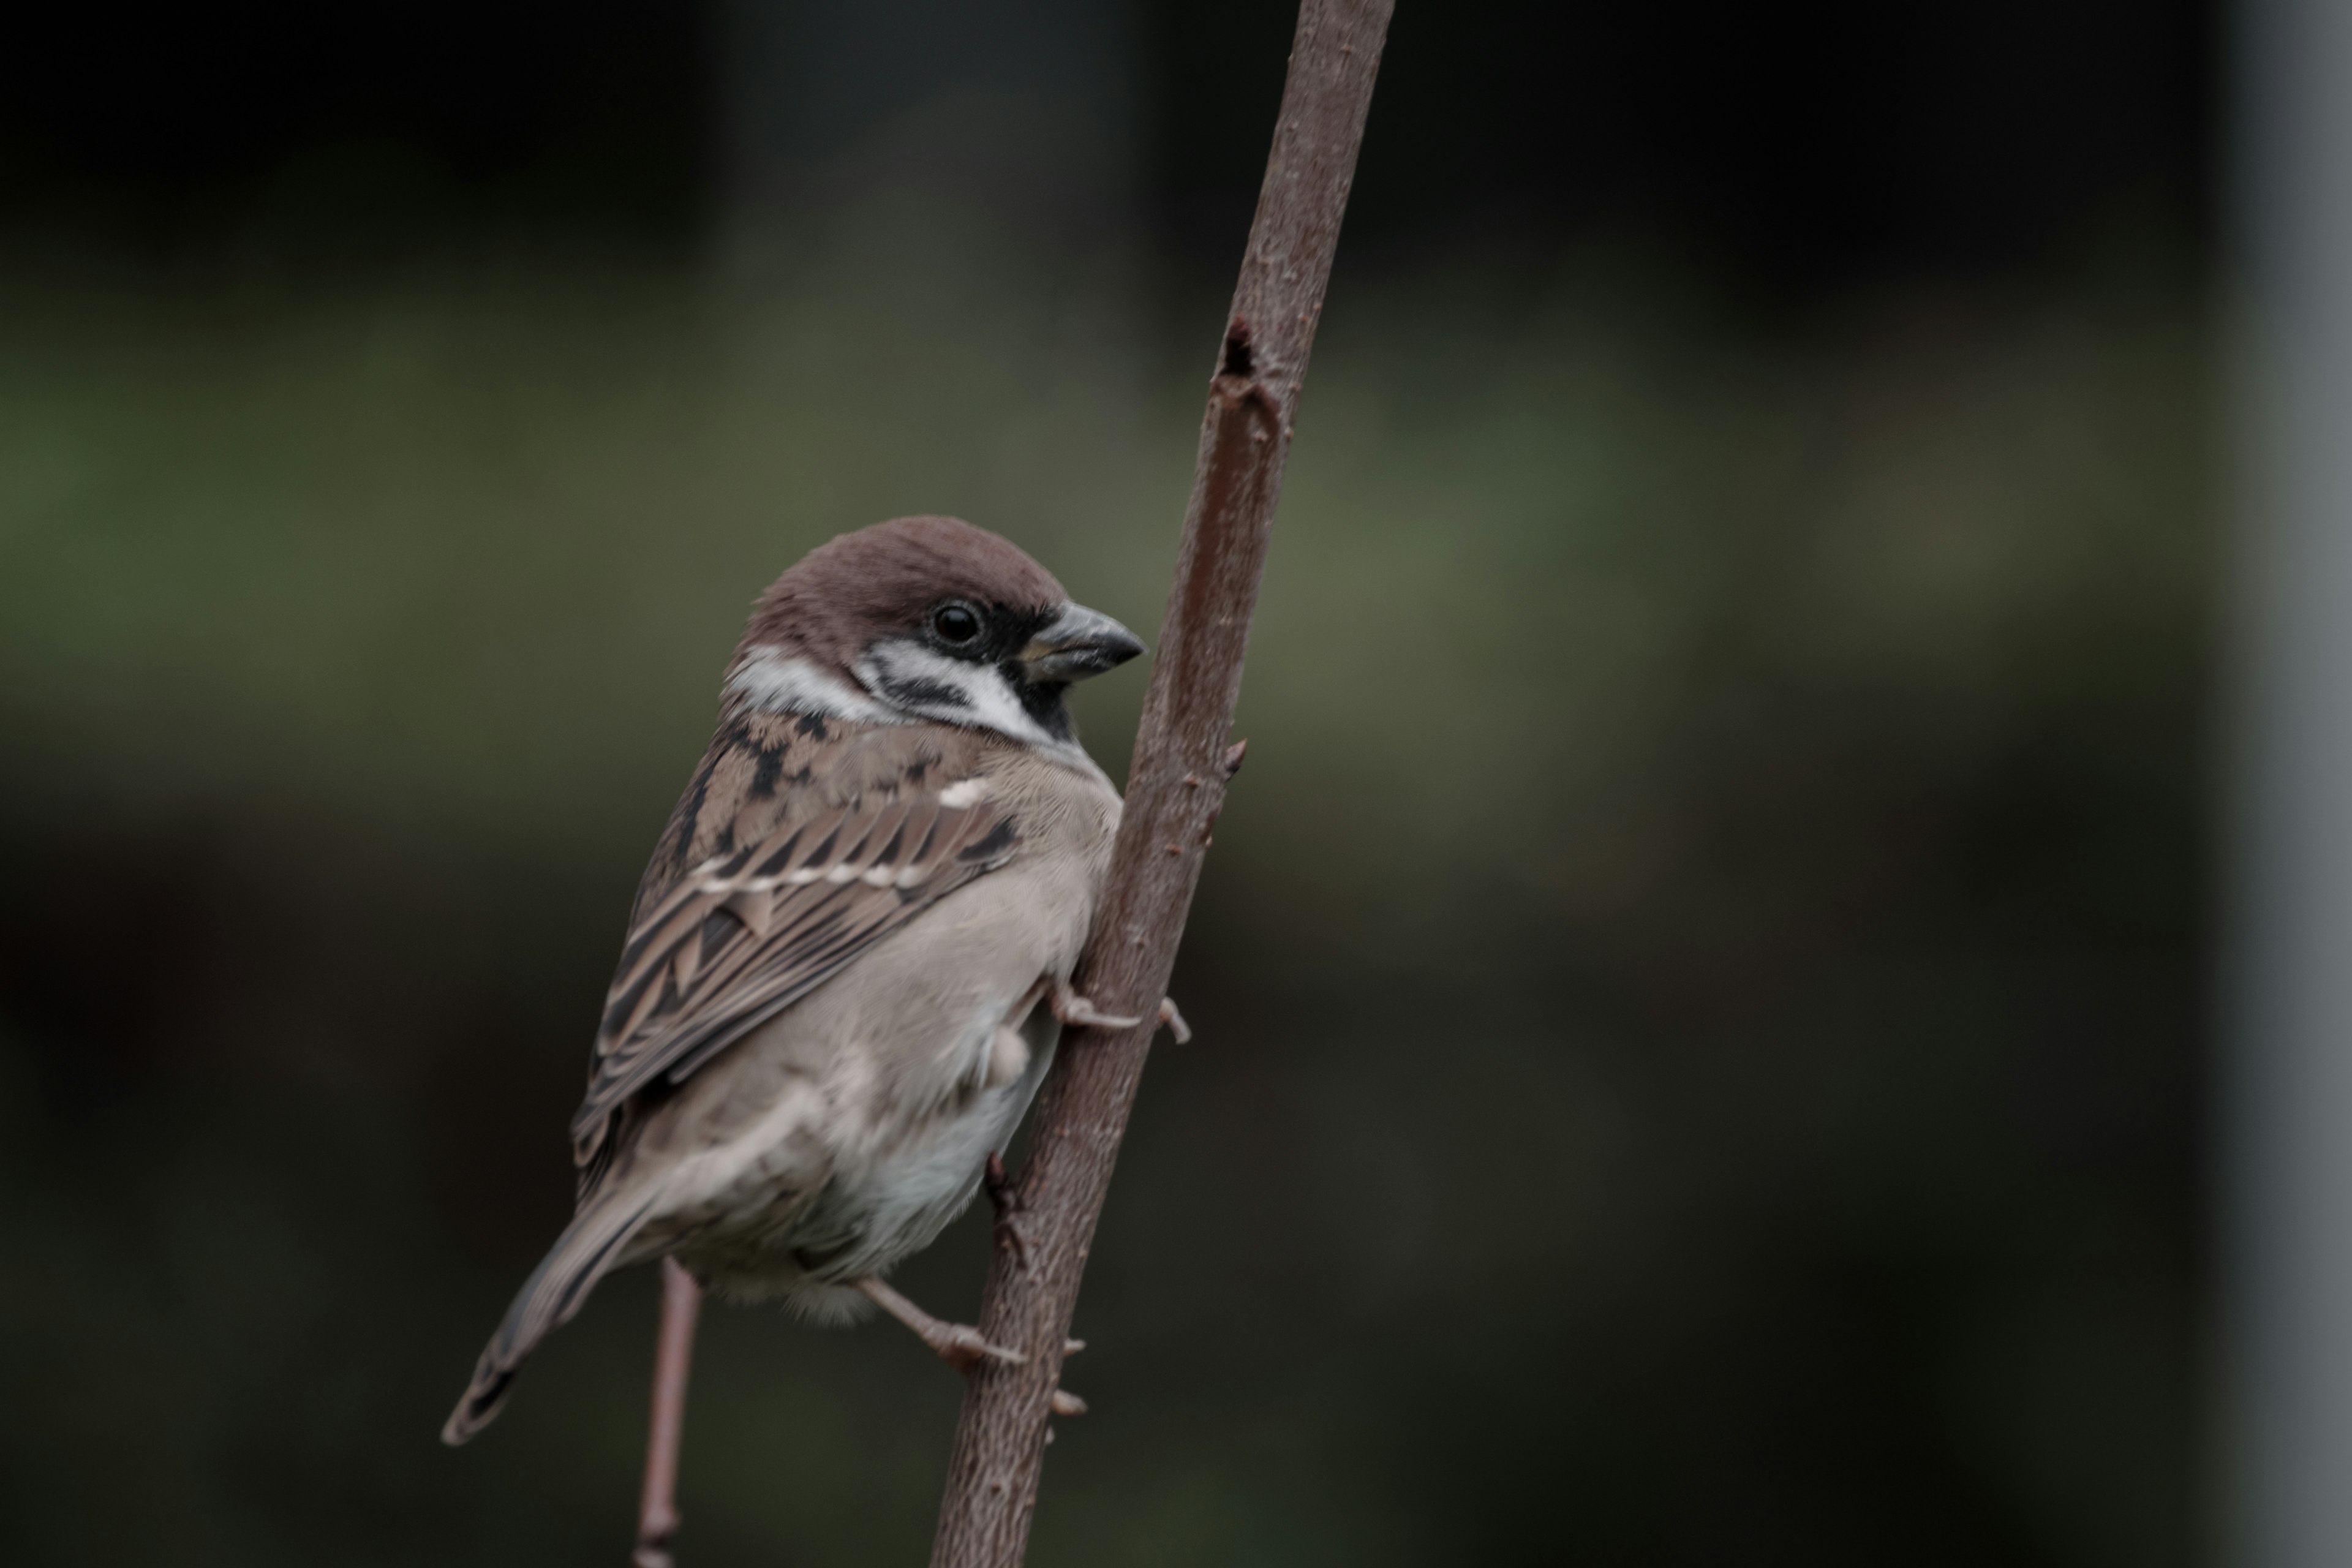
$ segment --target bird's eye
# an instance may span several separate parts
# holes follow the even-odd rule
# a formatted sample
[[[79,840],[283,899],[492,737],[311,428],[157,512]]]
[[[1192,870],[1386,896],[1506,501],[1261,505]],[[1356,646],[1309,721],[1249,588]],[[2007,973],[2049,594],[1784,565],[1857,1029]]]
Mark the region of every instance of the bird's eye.
[[[969,644],[980,636],[982,626],[980,616],[969,605],[959,602],[942,605],[934,612],[931,618],[932,629],[941,641],[952,645]]]

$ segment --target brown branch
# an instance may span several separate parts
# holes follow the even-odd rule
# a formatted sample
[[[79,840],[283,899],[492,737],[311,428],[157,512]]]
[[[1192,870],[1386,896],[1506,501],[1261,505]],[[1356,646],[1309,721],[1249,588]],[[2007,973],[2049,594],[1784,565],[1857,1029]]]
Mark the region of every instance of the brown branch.
[[[1241,757],[1226,742],[1297,405],[1351,179],[1393,0],[1304,0],[1267,170],[1209,397],[1176,573],[1129,773],[1126,807],[1102,907],[1076,982],[1104,1011],[1155,1019],[1226,785]],[[1024,1352],[1020,1365],[983,1364],[971,1373],[934,1544],[933,1568],[1014,1568],[1024,1555],[1061,1363],[1083,1269],[1155,1026],[1076,1032],[1065,1045],[1038,1101],[1030,1158],[1012,1190],[1024,1244],[996,1250],[978,1325],[989,1342]]]
[[[670,1544],[681,1522],[675,1500],[691,1355],[702,1292],[695,1279],[675,1258],[665,1257],[661,1263],[662,1298],[638,1536],[633,1562],[636,1568],[671,1568]]]

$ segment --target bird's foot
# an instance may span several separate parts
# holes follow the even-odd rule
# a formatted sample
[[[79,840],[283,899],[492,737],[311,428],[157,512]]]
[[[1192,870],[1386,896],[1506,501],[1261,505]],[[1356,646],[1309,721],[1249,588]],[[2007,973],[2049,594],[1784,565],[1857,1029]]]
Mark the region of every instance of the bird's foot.
[[[1065,980],[1055,980],[1049,994],[1049,1005],[1054,1016],[1065,1026],[1108,1028],[1129,1028],[1142,1022],[1140,1018],[1108,1015],[1097,1010],[1090,999],[1078,993]]]
[[[1110,1015],[1100,1012],[1090,999],[1076,992],[1066,981],[1054,981],[1049,994],[1049,1005],[1054,1016],[1065,1026],[1120,1029],[1132,1027],[1143,1022],[1141,1018]],[[1190,1043],[1192,1032],[1171,997],[1162,997],[1157,1014],[1158,1022],[1169,1027],[1179,1044]]]
[[[959,1372],[968,1372],[985,1358],[1011,1365],[1022,1364],[1026,1359],[1021,1352],[990,1343],[974,1327],[944,1321],[930,1315],[877,1277],[866,1276],[855,1281],[856,1288],[886,1311],[914,1331],[933,1352]]]
[[[854,1282],[860,1291],[918,1334],[933,1352],[960,1373],[968,1373],[984,1358],[1013,1365],[1024,1364],[1026,1358],[1019,1352],[990,1343],[972,1327],[947,1322],[931,1316],[877,1277],[866,1276]],[[1073,1416],[1087,1413],[1087,1402],[1066,1390],[1056,1388],[1051,1396],[1051,1409],[1055,1415]],[[1065,1355],[1083,1350],[1083,1340],[1066,1339]]]

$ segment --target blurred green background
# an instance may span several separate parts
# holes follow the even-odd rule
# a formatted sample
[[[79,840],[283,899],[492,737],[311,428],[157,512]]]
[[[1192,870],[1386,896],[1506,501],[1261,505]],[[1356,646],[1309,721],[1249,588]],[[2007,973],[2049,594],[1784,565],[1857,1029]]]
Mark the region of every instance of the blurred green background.
[[[2202,1556],[2207,715],[2216,540],[2206,11],[2083,0],[1906,14],[1814,0],[1765,20],[1722,3],[1657,16],[1403,8],[1305,401],[1235,732],[1250,739],[1175,984],[1200,1038],[1156,1053],[1077,1316],[1087,1418],[1060,1426],[1035,1531],[1035,1563],[2179,1564]],[[649,1270],[616,1279],[536,1359],[498,1428],[460,1454],[433,1437],[505,1299],[569,1212],[564,1128],[635,876],[713,718],[717,678],[753,594],[814,542],[887,515],[944,510],[1003,531],[1140,632],[1159,623],[1204,385],[1281,77],[1284,5],[602,5],[499,6],[37,15],[0,77],[0,1498],[28,1563],[619,1563],[631,1534],[655,1303]],[[706,1317],[685,1453],[685,1564],[912,1563],[925,1553],[960,1391],[908,1336],[719,1307]],[[988,1238],[972,1215],[901,1278],[935,1311],[973,1310]],[[1090,747],[1121,773],[1143,680],[1129,671],[1083,693]]]

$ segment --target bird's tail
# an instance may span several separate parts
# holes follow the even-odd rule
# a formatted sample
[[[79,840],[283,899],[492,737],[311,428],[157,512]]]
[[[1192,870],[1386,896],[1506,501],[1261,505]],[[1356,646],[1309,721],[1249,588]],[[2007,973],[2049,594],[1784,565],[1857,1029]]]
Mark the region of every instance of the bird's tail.
[[[495,1417],[522,1362],[545,1334],[572,1319],[599,1279],[623,1259],[624,1250],[644,1223],[652,1205],[650,1197],[633,1195],[634,1201],[601,1203],[577,1215],[522,1287],[478,1360],[470,1384],[442,1429],[442,1441],[453,1447],[465,1443]]]

